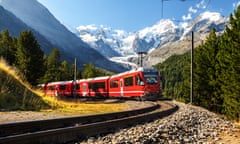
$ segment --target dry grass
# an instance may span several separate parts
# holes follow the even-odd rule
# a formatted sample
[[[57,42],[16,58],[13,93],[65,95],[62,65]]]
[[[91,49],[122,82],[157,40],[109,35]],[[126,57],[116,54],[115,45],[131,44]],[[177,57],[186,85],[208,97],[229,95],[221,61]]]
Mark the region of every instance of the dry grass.
[[[240,119],[239,122],[235,122],[235,123],[239,128],[240,126]]]
[[[23,78],[19,78],[21,77],[17,74],[17,70],[7,64],[7,62],[2,58],[0,58],[0,69],[6,72],[10,75],[16,79],[24,85],[25,85],[25,84],[22,79]]]
[[[13,67],[8,65],[6,61],[2,58],[0,58],[0,69],[4,71],[14,78],[24,86],[31,91],[34,92],[31,88],[30,84],[28,84],[24,79],[22,75],[21,77],[21,75],[16,68]]]
[[[72,102],[57,99],[54,97],[48,96],[44,96],[44,94],[42,92],[38,91],[36,91],[43,99],[46,102],[51,106],[51,109],[45,110],[43,111],[55,111],[61,113],[62,113],[65,115],[71,115],[81,114],[79,115],[86,114],[94,114],[105,113],[121,111],[125,110],[129,108],[127,104],[121,103],[106,103],[96,102],[98,103],[91,102],[93,103],[85,102],[78,102],[80,101]]]

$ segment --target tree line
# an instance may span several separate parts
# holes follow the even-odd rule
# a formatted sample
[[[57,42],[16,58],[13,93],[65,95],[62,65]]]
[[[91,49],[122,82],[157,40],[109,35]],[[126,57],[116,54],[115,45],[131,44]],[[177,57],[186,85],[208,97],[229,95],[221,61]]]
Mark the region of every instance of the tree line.
[[[233,14],[230,14],[230,23],[225,29],[224,34],[217,36],[215,29],[211,30],[209,35],[204,43],[196,48],[194,52],[194,73],[193,77],[194,79],[193,104],[201,106],[206,108],[212,111],[226,115],[228,118],[238,120],[240,119],[240,5],[234,12]],[[170,57],[164,62],[156,65],[155,67],[158,68],[162,75],[162,84],[163,92],[164,96],[186,102],[190,102],[190,51],[182,55],[174,55]]]
[[[4,30],[0,32],[0,57],[4,58],[8,63],[10,65],[15,66],[27,82],[34,86],[40,83],[46,83],[50,82],[59,81],[73,80],[75,71],[75,64],[70,64],[65,60],[62,61],[60,52],[57,48],[53,48],[49,55],[45,55],[36,39],[31,31],[25,31],[21,32],[17,38],[10,35],[8,30]],[[100,76],[109,75],[110,73],[106,71],[100,69],[96,67],[91,63],[86,64],[81,72],[79,68],[77,71],[77,79],[84,78],[88,78]]]

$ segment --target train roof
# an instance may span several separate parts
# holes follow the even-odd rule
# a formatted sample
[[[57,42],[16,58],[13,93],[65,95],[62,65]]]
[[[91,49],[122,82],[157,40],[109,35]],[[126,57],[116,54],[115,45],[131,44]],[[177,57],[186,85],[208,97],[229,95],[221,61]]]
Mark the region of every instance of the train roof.
[[[66,84],[74,82],[71,80],[67,81],[63,81],[53,82],[48,83],[48,85],[61,84]]]
[[[87,81],[96,80],[104,80],[109,78],[111,76],[103,76],[101,77],[97,77],[93,78],[83,79],[77,80],[77,82]]]
[[[107,79],[111,76],[104,76],[102,77],[90,78],[86,80],[102,80]]]
[[[107,80],[105,79],[113,78],[121,76],[128,74],[130,74],[138,72],[158,72],[156,69],[152,68],[146,68],[141,67],[134,69],[124,72],[111,76],[105,76],[92,78],[84,79],[76,80],[76,82],[90,81],[93,80]],[[68,80],[70,81],[64,81],[52,82],[48,83],[48,85],[61,84],[68,84],[74,82],[73,80]]]
[[[113,78],[124,75],[138,72],[159,72],[154,68],[146,68],[140,67],[135,69],[134,69],[121,73],[111,76],[111,78]]]
[[[154,68],[143,68],[142,71],[145,72],[158,72],[158,70]]]

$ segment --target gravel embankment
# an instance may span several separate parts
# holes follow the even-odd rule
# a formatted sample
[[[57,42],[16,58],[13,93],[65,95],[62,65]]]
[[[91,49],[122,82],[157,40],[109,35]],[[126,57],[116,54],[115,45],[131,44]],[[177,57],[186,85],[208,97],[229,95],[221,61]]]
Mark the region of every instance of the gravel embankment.
[[[109,134],[104,136],[91,137],[84,141],[80,142],[82,144],[88,143],[89,144],[95,143],[96,144],[162,144],[166,144],[168,143],[173,144],[178,143],[182,144],[191,143],[221,143],[222,138],[220,134],[224,133],[231,135],[230,139],[235,136],[238,141],[240,139],[239,136],[240,131],[236,127],[235,125],[223,118],[202,108],[175,102],[180,107],[178,111],[172,115],[162,119],[156,120],[152,122],[141,125],[136,126],[131,128],[121,129],[117,132],[113,134]],[[230,133],[237,133],[237,136]]]

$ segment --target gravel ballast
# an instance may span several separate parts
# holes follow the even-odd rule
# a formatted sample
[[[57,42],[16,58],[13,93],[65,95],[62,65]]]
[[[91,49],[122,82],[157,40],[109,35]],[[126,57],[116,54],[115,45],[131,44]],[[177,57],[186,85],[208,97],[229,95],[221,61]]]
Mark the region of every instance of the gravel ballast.
[[[91,137],[79,143],[84,144],[93,144],[91,143],[100,144],[162,144],[167,144],[165,143],[174,144],[183,144],[190,143],[188,144],[197,143],[219,143],[222,139],[220,135],[221,133],[230,134],[234,133],[238,133],[237,135],[232,135],[232,137],[236,137],[239,141],[239,128],[238,130],[235,125],[228,121],[224,118],[217,115],[202,108],[177,102],[173,102],[179,106],[179,110],[175,113],[165,118],[156,120],[152,122],[135,126],[130,128],[120,129],[115,133],[102,136]]]

